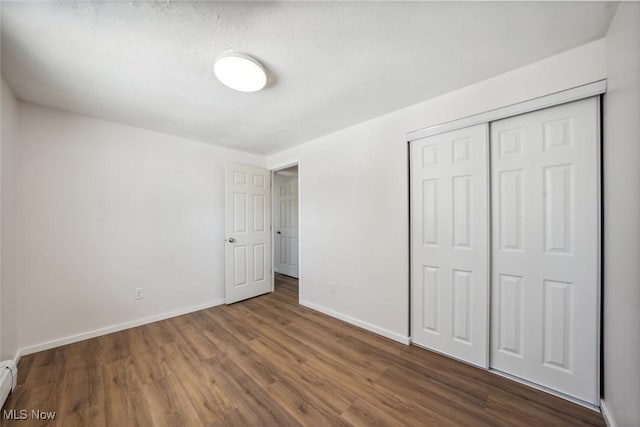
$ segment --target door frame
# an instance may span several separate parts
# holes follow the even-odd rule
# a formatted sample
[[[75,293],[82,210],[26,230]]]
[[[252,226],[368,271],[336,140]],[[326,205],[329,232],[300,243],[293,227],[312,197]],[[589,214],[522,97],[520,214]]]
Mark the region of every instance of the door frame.
[[[604,252],[603,197],[603,172],[602,151],[603,147],[602,120],[602,109],[603,97],[607,91],[607,79],[597,81],[527,100],[492,110],[412,131],[407,132],[405,141],[407,147],[409,194],[409,225],[408,229],[409,237],[409,279],[408,283],[409,338],[411,344],[416,345],[412,339],[411,309],[412,305],[411,296],[412,289],[411,264],[411,245],[412,235],[410,214],[412,201],[411,196],[411,143],[427,137],[483,123],[489,124],[495,121],[571,102],[593,97],[598,97],[598,119],[597,170],[599,213],[599,226],[597,230],[599,253],[597,270],[598,286],[597,305],[598,309],[596,314],[598,347],[596,350],[596,383],[598,398],[595,406],[581,400],[496,370],[489,367],[487,371],[497,375],[505,377],[596,411],[600,411],[604,368],[602,355],[603,345],[602,339],[603,285],[604,285],[602,271]],[[489,273],[491,276],[491,265],[489,265]],[[489,296],[492,291],[490,283]],[[489,245],[492,240],[489,235]],[[429,349],[425,349],[430,351],[439,352]]]
[[[275,206],[274,202],[276,198],[275,189],[275,176],[278,171],[294,166],[298,166],[298,181],[297,185],[298,191],[298,276],[298,302],[303,301],[303,269],[302,244],[303,234],[301,225],[303,225],[301,208],[302,192],[301,190],[302,186],[301,181],[302,171],[300,159],[292,159],[294,160],[283,161],[269,167],[271,180],[271,223],[270,228],[271,234],[272,256],[271,263],[272,285],[272,292],[275,286],[275,239],[273,234],[276,227]]]

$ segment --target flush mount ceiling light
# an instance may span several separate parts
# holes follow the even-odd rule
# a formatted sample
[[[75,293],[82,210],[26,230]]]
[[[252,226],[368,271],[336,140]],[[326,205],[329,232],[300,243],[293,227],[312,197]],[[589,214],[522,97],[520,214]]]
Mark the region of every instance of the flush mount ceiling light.
[[[255,92],[260,90],[266,85],[266,73],[262,65],[256,60],[248,55],[237,52],[228,52],[217,58],[214,67],[214,72],[217,78],[225,85],[233,89],[244,92]]]

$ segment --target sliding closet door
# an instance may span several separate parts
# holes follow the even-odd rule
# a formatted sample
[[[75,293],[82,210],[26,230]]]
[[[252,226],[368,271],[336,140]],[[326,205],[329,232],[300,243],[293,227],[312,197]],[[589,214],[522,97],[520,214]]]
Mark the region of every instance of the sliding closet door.
[[[488,126],[483,124],[418,140],[411,143],[411,232],[412,342],[483,367],[488,366],[488,203],[488,153],[487,148]]]
[[[491,367],[593,404],[598,402],[597,377],[598,373],[599,283],[599,108],[596,97],[491,123],[492,261]]]

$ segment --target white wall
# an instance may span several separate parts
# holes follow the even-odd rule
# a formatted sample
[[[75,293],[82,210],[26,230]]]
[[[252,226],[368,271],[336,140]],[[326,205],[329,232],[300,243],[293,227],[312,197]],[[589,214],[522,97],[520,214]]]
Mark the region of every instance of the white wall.
[[[17,260],[17,213],[15,199],[15,152],[17,125],[17,101],[12,91],[2,78],[0,91],[1,99],[0,171],[0,314],[0,360],[14,358],[19,348],[18,335],[18,303]]]
[[[406,132],[415,130],[606,78],[605,41],[600,40],[595,42],[473,85],[317,139],[269,158],[270,167],[296,162],[300,163],[301,276],[302,282],[301,299],[307,304],[402,341],[408,336],[409,324],[408,301],[408,178]],[[336,294],[330,292],[329,281],[336,281]]]
[[[158,133],[24,103],[19,103],[19,124],[18,205],[19,211],[20,343],[28,352],[47,347],[47,342],[140,320],[222,302],[224,298],[224,168],[227,161],[265,166],[265,158]],[[144,287],[145,299],[134,301],[135,287]]]
[[[20,304],[21,346],[32,352],[44,343],[195,306],[218,303],[223,297],[223,168],[226,160],[262,165],[263,158],[157,133],[22,103],[19,108],[20,121],[18,179]],[[605,78],[605,43],[601,40],[528,66],[341,131],[270,157],[271,167],[300,161],[302,257],[303,302],[402,341],[408,334],[408,205],[406,132]],[[135,287],[145,287],[145,300],[133,301]],[[336,293],[330,293],[330,281],[336,281]]]
[[[607,408],[619,427],[640,425],[640,167],[640,3],[621,2],[606,37],[608,76],[608,89],[604,104],[604,229],[605,233],[604,288],[604,397]]]

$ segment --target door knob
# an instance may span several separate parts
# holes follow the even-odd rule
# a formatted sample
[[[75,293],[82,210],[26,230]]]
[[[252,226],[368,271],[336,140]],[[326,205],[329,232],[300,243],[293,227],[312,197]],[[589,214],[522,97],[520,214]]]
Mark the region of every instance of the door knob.
[[[277,231],[277,234],[281,234],[281,231]]]
[[[235,238],[231,237],[228,239],[228,242],[232,243],[235,242]]]

